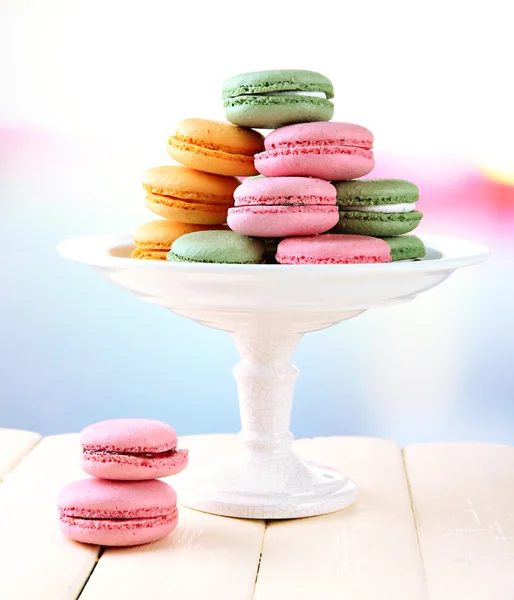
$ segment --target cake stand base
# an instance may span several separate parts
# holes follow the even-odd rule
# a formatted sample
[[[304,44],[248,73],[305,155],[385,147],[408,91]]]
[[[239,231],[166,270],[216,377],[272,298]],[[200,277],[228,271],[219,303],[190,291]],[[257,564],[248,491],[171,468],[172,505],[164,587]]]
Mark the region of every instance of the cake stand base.
[[[351,480],[333,469],[301,461],[293,452],[271,457],[267,454],[260,457],[253,452],[238,452],[234,456],[205,465],[190,472],[187,476],[187,485],[178,488],[180,503],[190,508],[214,514],[233,517],[257,519],[283,519],[307,517],[325,514],[337,511],[346,507],[355,501],[357,494],[357,487]]]

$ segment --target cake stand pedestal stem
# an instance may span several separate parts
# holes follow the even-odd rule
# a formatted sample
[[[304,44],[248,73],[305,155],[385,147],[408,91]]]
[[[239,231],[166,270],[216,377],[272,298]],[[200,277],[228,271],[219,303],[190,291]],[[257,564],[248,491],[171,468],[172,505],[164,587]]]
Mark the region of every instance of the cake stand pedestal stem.
[[[241,356],[241,362],[234,368],[234,375],[237,383],[242,429],[239,435],[239,442],[250,452],[264,455],[290,453],[293,436],[289,430],[295,383],[300,372],[291,362],[292,353],[303,334],[282,331],[275,322],[243,332],[232,333],[232,337]]]
[[[238,391],[242,426],[236,447],[231,454],[189,472],[179,493],[181,503],[192,508],[227,516],[263,519],[279,519],[311,516],[336,511],[352,503],[356,497],[356,488],[354,483],[335,470],[303,461],[292,449],[293,436],[289,430],[295,383],[300,372],[291,362],[292,354],[304,331],[313,330],[312,323],[294,321],[286,314],[257,316],[239,314],[232,319],[223,318],[223,328],[229,331],[241,356],[241,360],[234,370]]]

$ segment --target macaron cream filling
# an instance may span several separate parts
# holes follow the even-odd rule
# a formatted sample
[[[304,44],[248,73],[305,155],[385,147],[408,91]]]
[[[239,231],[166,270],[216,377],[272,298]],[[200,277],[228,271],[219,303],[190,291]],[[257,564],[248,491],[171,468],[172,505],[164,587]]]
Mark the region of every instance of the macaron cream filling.
[[[296,196],[287,195],[267,196],[266,197],[247,195],[248,196],[237,197],[235,200],[235,207],[274,205],[300,206],[323,205],[335,205],[333,196],[312,195]]]
[[[134,530],[135,529],[145,529],[151,527],[155,527],[170,524],[178,517],[178,511],[176,508],[175,511],[165,515],[155,517],[143,518],[120,518],[116,517],[100,518],[94,518],[60,515],[59,519],[63,525],[76,526],[90,530],[118,530],[120,526],[124,525],[124,529]]]
[[[337,138],[339,139],[323,138],[325,139],[291,141],[271,142],[266,143],[266,151],[257,155],[257,157],[266,152],[270,153],[274,151],[280,151],[290,149],[298,149],[302,148],[313,149],[317,147],[353,147],[368,150],[372,150],[372,144],[369,140],[353,138]]]
[[[262,96],[304,96],[321,98],[326,99],[328,95],[324,92],[318,91],[310,91],[293,90],[289,91],[279,91],[265,92],[261,92],[257,94],[242,94],[238,96],[234,97],[234,99],[257,95]]]
[[[375,205],[369,205],[365,206],[361,205],[347,205],[339,206],[340,211],[374,212],[377,213],[406,213],[415,211],[416,207],[416,202],[410,203],[389,204]]]
[[[176,447],[160,452],[137,452],[113,450],[108,450],[108,449],[99,447],[93,448],[83,447],[83,453],[87,455],[113,455],[128,456],[150,458],[167,458],[180,451]]]
[[[186,147],[190,150],[196,149],[203,152],[207,151],[220,152],[231,156],[235,159],[253,161],[254,154],[244,149],[237,149],[231,146],[210,143],[206,141],[193,139],[176,133],[176,134],[168,138],[168,144],[172,144],[178,147]]]
[[[135,510],[125,511],[120,509],[115,512],[110,510],[90,509],[86,509],[78,507],[59,507],[59,513],[61,520],[68,519],[75,519],[101,521],[111,520],[116,521],[145,521],[157,519],[161,519],[168,521],[175,517],[178,512],[178,508],[174,507],[164,512],[164,507],[153,507]]]

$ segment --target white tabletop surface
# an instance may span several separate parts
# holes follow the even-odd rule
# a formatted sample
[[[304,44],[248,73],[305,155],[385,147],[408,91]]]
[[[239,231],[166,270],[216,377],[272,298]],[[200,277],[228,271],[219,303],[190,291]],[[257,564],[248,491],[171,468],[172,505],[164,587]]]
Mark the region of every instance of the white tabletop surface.
[[[326,600],[512,600],[514,596],[514,447],[465,443],[423,444],[400,449],[393,441],[369,438],[322,438],[298,440],[294,445],[301,456],[342,469],[359,484],[360,494],[356,504],[338,513],[300,520],[263,522],[220,517],[180,507],[179,526],[170,536],[156,543],[128,549],[106,549],[74,543],[63,536],[57,527],[56,496],[61,486],[83,475],[78,466],[80,448],[76,434],[42,437],[32,432],[0,429],[0,599],[5,600],[118,600],[172,598],[176,600],[219,599],[228,600],[311,600],[315,598]],[[182,437],[180,446],[191,448],[191,463],[199,463],[230,451],[236,439],[233,435]]]

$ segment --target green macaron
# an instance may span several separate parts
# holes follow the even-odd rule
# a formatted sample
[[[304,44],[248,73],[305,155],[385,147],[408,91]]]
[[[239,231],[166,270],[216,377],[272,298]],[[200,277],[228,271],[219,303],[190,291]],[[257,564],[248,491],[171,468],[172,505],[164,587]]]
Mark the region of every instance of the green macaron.
[[[417,227],[423,216],[420,211],[415,210],[415,204],[419,198],[419,189],[412,183],[404,180],[390,179],[363,179],[336,182],[332,182],[337,191],[337,204],[339,208],[339,222],[331,232],[382,237],[404,235]]]
[[[206,230],[183,235],[173,243],[170,251],[167,255],[167,260],[173,262],[192,262],[226,264],[258,264],[263,262],[265,251],[264,243],[257,239],[248,237],[230,230]]]
[[[390,247],[392,261],[409,260],[423,258],[426,252],[424,244],[420,238],[414,235],[400,235],[402,236],[383,237],[382,239],[388,243]]]
[[[304,70],[268,70],[237,75],[224,82],[222,95],[227,120],[239,126],[272,129],[295,123],[319,121],[329,121],[333,116],[334,108],[329,99],[334,97],[333,85],[330,80],[320,73]]]

